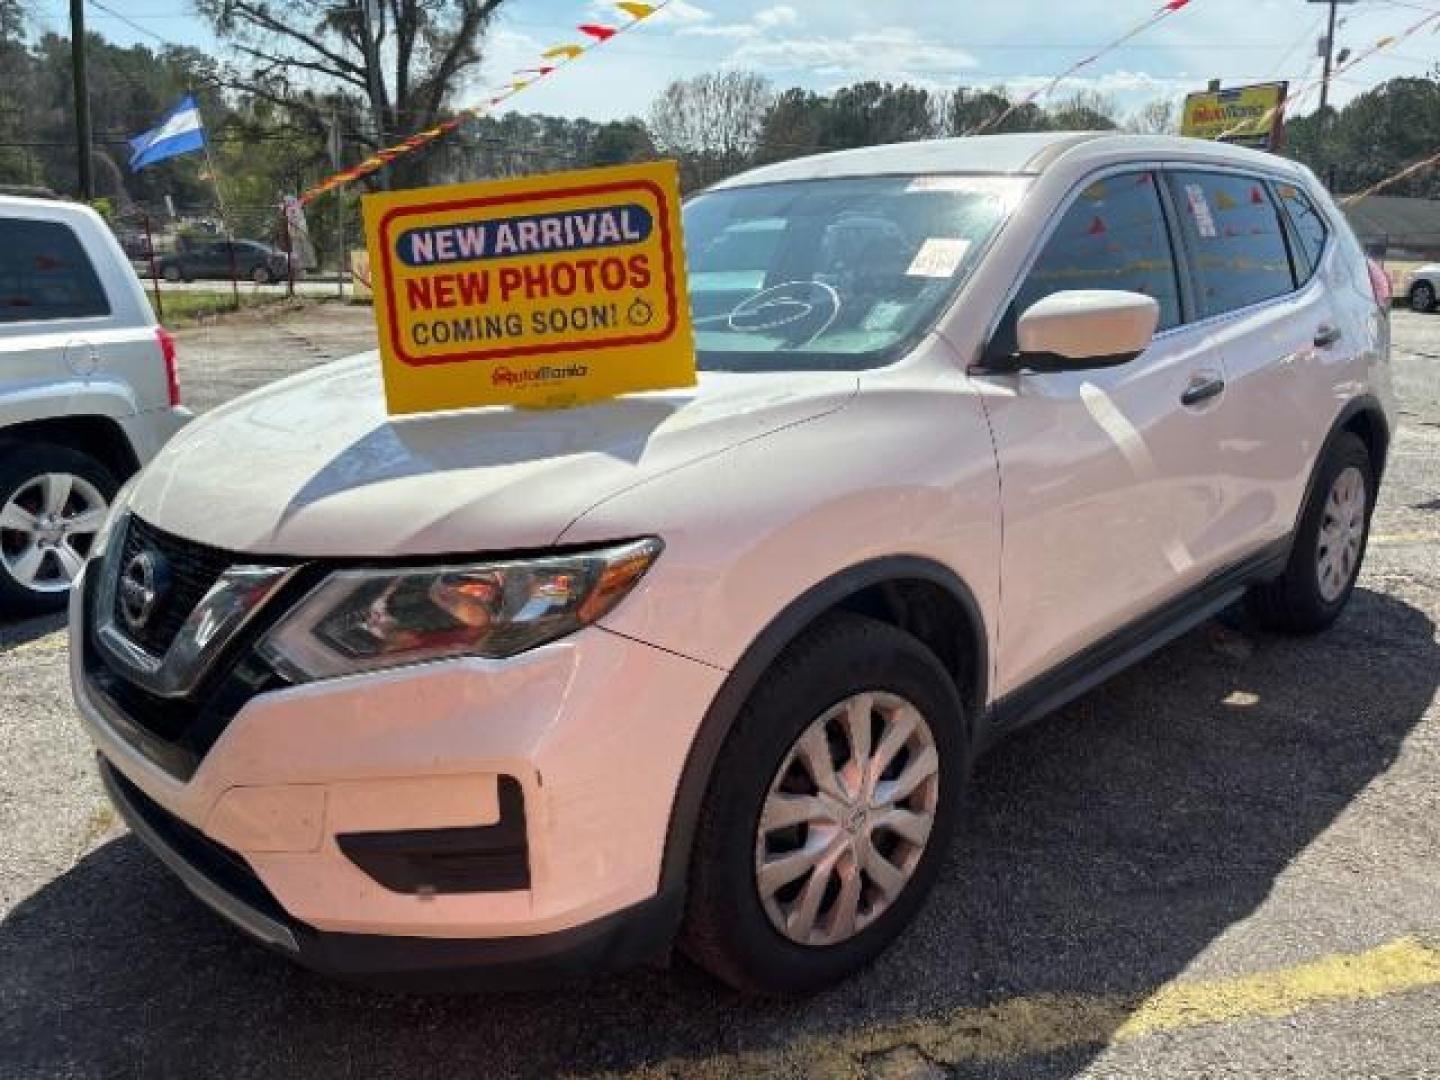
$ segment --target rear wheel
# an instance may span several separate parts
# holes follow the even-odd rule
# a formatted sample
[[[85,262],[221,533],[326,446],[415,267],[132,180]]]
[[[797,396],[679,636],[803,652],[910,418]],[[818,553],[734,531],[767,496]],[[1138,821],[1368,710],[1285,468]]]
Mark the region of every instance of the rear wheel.
[[[1415,282],[1410,291],[1410,306],[1416,312],[1427,313],[1435,309],[1437,297],[1435,287],[1427,281]]]
[[[872,961],[909,924],[934,882],[953,831],[955,808],[965,780],[967,754],[962,707],[953,682],[936,657],[917,640],[892,626],[850,614],[828,619],[789,648],[757,687],[723,750],[704,803],[692,857],[683,948],[700,965],[740,990],[768,994],[808,993],[834,983]]]
[[[182,280],[182,271],[177,265],[171,264],[165,266],[161,274],[167,282],[177,283]]]
[[[105,466],[88,455],[63,447],[43,444],[0,452],[0,608],[12,614],[42,614],[64,608],[72,582],[82,568],[119,485]]]
[[[1373,468],[1366,446],[1356,435],[1345,433],[1338,438],[1318,469],[1316,484],[1294,540],[1290,560],[1282,577],[1251,590],[1248,603],[1253,614],[1267,627],[1291,632],[1310,633],[1325,629],[1338,617],[1352,593],[1364,555],[1375,490]]]
[[[254,268],[252,272],[253,281],[257,284],[262,285],[269,284],[274,280],[274,276],[268,267],[261,265]]]

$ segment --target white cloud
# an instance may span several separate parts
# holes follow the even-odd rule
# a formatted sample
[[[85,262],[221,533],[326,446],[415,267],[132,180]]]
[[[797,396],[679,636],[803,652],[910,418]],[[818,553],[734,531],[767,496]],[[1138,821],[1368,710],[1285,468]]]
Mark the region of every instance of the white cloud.
[[[862,31],[846,37],[770,38],[748,40],[735,51],[730,60],[733,64],[786,71],[804,70],[821,75],[843,75],[856,78],[879,77],[892,81],[920,80],[942,76],[978,66],[975,56],[967,50],[926,40],[910,28],[893,27],[870,31]]]
[[[799,14],[794,8],[786,4],[781,4],[761,11],[754,16],[753,23],[758,29],[766,29],[797,25],[799,21]]]

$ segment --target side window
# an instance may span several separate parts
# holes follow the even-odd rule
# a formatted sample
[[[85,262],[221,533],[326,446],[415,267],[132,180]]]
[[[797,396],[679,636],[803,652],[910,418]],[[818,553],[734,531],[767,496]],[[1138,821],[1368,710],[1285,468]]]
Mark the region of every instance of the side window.
[[[109,315],[108,301],[88,257],[73,231],[63,223],[22,219],[0,219],[0,323]]]
[[[1309,269],[1305,276],[1306,281],[1317,267],[1328,235],[1328,229],[1324,219],[1309,198],[1295,185],[1280,182],[1275,189],[1285,209],[1297,235]]]
[[[1016,316],[1038,300],[1061,290],[1098,289],[1135,291],[1153,297],[1160,306],[1159,329],[1171,328],[1181,322],[1176,266],[1153,173],[1145,172],[1109,176],[1086,187],[1060,220],[1018,292],[1013,311]]]
[[[1296,288],[1288,250],[1277,209],[1263,180],[1231,174],[1192,172],[1171,173],[1172,194],[1179,211],[1183,235],[1192,259],[1200,312],[1204,316],[1217,315],[1286,294]]]

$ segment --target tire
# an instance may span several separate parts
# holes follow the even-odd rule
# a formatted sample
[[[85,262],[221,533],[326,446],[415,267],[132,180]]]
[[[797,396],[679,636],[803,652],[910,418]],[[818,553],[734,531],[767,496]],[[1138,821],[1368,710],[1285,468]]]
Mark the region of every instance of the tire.
[[[1376,492],[1373,464],[1364,443],[1352,433],[1340,434],[1318,469],[1295,539],[1285,573],[1274,581],[1252,588],[1247,597],[1250,613],[1266,628],[1297,634],[1316,633],[1329,627],[1343,610],[1353,590],[1364,557]],[[1352,501],[1343,499],[1348,483],[1358,477],[1361,504],[1357,512]],[[1334,572],[1326,575],[1327,564]]]
[[[1437,296],[1435,286],[1425,281],[1415,282],[1410,291],[1409,299],[1412,310],[1422,313],[1428,313],[1435,309]]]
[[[252,279],[256,285],[265,285],[274,281],[274,276],[270,270],[264,266],[256,266],[252,272]]]
[[[86,454],[68,448],[44,443],[0,449],[0,611],[13,615],[44,614],[62,610],[68,601],[69,583],[84,557],[119,486],[114,476],[103,464]],[[62,532],[54,530],[35,531],[26,527],[17,510],[33,519],[56,509],[62,520],[68,518],[73,524]],[[45,481],[46,476],[67,477],[68,493],[61,501],[62,489]]]
[[[178,266],[171,264],[164,267],[162,271],[162,276],[167,282],[176,283],[182,281],[182,272]]]
[[[887,624],[852,614],[829,616],[786,649],[763,678],[743,708],[717,762],[701,810],[691,859],[681,948],[697,964],[739,991],[767,995],[805,994],[824,989],[869,964],[910,923],[931,888],[943,862],[968,773],[969,744],[963,707],[953,681],[937,658],[915,638]],[[874,710],[864,710],[874,751],[884,750],[886,733],[903,731],[909,704],[921,723],[879,776],[894,795],[898,779],[925,774],[933,760],[936,771],[896,804],[914,823],[931,814],[929,830],[915,843],[853,806],[825,819],[761,832],[762,810],[773,799],[791,799],[814,781],[803,752],[816,743],[801,737],[832,714],[830,731],[847,732],[844,716],[860,717],[863,704],[851,713],[835,712],[844,703],[861,694],[874,694]],[[762,858],[768,866],[829,835],[827,851],[841,854],[762,896]],[[788,918],[792,927],[804,926],[804,899],[822,867],[825,883],[810,940],[802,943],[775,920]],[[882,850],[899,862],[899,882],[887,871],[893,890],[887,899],[861,863]],[[854,782],[848,736],[843,743],[822,739],[823,754],[841,757],[839,783]],[[857,882],[859,905],[844,904],[846,879]],[[841,909],[858,911],[854,931],[847,932]],[[883,787],[873,801],[886,802]],[[823,802],[811,793],[810,806]]]

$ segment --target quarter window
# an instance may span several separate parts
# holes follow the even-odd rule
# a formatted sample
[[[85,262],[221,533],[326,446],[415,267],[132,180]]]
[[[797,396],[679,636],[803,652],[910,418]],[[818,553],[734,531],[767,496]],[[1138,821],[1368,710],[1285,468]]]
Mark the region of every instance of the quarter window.
[[[62,223],[21,219],[0,219],[0,323],[102,316],[109,314],[109,305],[102,287],[87,256],[73,231]]]
[[[1116,175],[1096,181],[1085,188],[1060,220],[1019,291],[1012,313],[1017,316],[1037,301],[1058,291],[1093,289],[1134,291],[1153,297],[1160,306],[1159,329],[1171,328],[1180,322],[1179,296],[1175,262],[1153,173],[1145,172]]]
[[[1172,193],[1179,210],[1183,235],[1192,259],[1200,313],[1206,317],[1221,314],[1286,294],[1296,286],[1281,220],[1263,180],[1232,174],[1181,172],[1171,174]]]
[[[1307,278],[1317,268],[1326,240],[1328,231],[1325,221],[1309,198],[1296,185],[1281,183],[1276,185],[1276,190],[1298,237],[1308,268]]]

